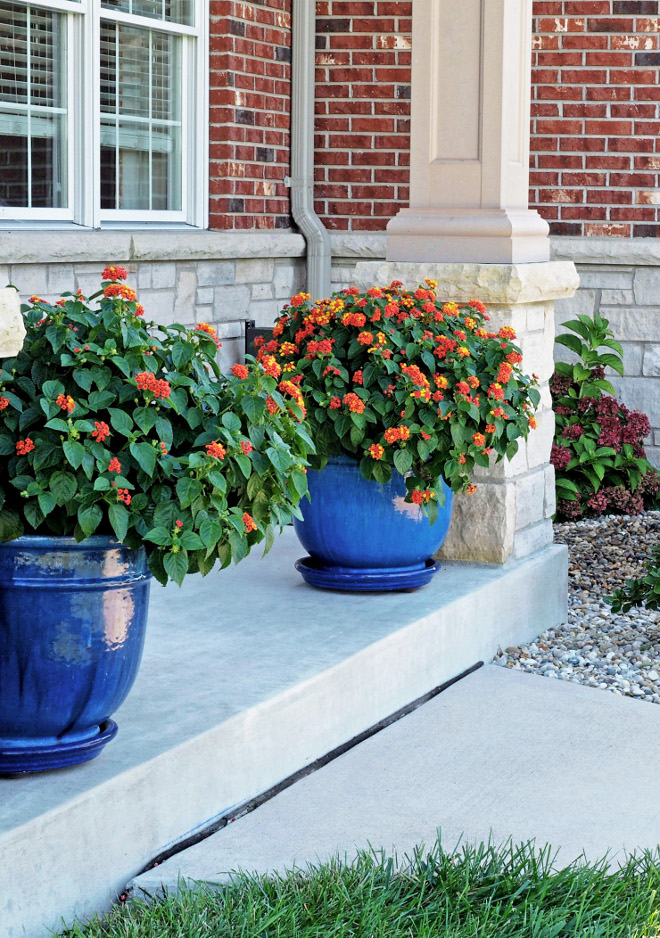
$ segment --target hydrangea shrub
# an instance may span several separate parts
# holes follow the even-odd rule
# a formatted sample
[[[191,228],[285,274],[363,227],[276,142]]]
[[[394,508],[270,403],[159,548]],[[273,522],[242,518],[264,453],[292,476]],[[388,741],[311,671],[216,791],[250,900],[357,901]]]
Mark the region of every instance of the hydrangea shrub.
[[[572,519],[609,513],[636,514],[655,503],[659,485],[658,474],[645,457],[644,439],[650,434],[650,422],[641,411],[630,410],[616,399],[614,386],[605,378],[605,365],[622,374],[621,345],[614,340],[607,320],[597,315],[592,318],[582,315],[564,324],[571,332],[558,336],[557,341],[580,357],[576,364],[558,363],[550,386],[556,418],[555,438],[551,452],[551,462],[555,468],[557,495],[557,518]]]

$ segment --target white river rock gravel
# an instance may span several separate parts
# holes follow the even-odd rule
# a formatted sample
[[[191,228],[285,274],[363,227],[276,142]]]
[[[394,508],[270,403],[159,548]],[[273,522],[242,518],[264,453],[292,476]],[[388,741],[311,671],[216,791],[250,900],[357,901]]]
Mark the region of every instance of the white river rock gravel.
[[[649,559],[651,550],[660,540],[660,511],[648,511],[638,516],[613,515],[555,524],[555,542],[566,544],[569,550],[569,571],[568,622],[545,632],[529,644],[499,650],[494,659],[494,664],[555,679],[571,681],[660,705],[660,613],[636,607],[626,614],[614,614],[605,599],[615,588],[644,573],[644,562]]]

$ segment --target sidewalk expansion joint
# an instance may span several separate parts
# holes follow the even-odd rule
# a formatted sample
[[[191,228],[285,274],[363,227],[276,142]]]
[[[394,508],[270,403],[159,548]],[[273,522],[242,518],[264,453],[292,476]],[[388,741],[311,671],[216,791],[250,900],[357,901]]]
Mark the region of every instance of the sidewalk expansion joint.
[[[158,866],[163,862],[206,839],[235,821],[250,813],[303,778],[312,774],[363,742],[414,711],[449,688],[483,667],[483,660],[477,663],[453,678],[439,685],[324,755],[300,769],[267,790],[216,819],[206,826],[155,856],[135,875],[138,876]]]

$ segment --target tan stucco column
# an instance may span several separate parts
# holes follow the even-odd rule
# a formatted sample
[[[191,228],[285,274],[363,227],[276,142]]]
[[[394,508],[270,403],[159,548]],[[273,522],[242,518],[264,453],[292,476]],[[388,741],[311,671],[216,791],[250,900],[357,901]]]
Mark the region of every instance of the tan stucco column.
[[[2,288],[0,292],[0,358],[13,357],[21,350],[26,333],[24,324],[20,309],[19,293],[12,288]]]
[[[387,259],[402,261],[471,261],[481,263],[525,263],[549,259],[548,224],[528,206],[529,125],[531,77],[532,0],[416,0],[413,4],[410,205],[389,222]]]
[[[479,299],[486,304],[495,329],[507,324],[515,329],[523,355],[523,370],[539,375],[541,391],[538,425],[513,459],[475,472],[476,493],[456,498],[453,521],[441,555],[446,559],[502,563],[544,549],[553,539],[551,518],[555,510],[554,470],[548,461],[555,427],[548,382],[553,371],[554,299],[572,296],[580,283],[573,263],[549,262],[548,225],[528,205],[529,119],[531,79],[531,0],[415,0],[413,7],[413,43],[411,157],[411,203],[387,225],[387,262],[357,264],[356,282],[384,286],[396,278],[413,289],[427,277],[438,281],[437,295],[442,301]]]

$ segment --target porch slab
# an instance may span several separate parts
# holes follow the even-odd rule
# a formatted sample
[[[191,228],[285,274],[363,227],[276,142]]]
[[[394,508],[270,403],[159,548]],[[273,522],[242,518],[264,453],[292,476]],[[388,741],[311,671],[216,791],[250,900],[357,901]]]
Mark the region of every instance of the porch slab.
[[[142,666],[133,692],[116,715],[120,733],[96,761],[75,768],[0,781],[0,916],[3,938],[40,938],[76,918],[108,909],[119,891],[154,857],[477,663],[489,660],[498,648],[519,643],[566,619],[567,559],[565,548],[554,544],[526,558],[500,566],[446,564],[430,585],[414,593],[358,594],[322,592],[305,585],[292,564],[304,553],[291,529],[286,530],[264,560],[258,551],[238,566],[205,578],[189,577],[182,588],[153,586],[147,641]]]

